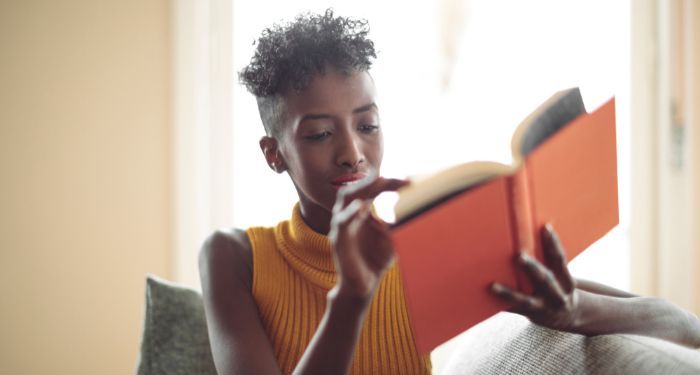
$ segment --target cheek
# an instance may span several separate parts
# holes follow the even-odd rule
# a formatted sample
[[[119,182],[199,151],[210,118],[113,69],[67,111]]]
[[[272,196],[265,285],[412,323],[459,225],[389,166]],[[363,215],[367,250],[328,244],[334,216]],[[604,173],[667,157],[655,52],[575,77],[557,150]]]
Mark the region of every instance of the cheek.
[[[286,144],[282,150],[282,154],[284,158],[287,174],[296,182],[298,182],[304,178],[304,165],[303,155],[300,154],[296,145],[294,144]]]
[[[318,150],[313,150],[307,147],[305,149],[302,145],[297,145],[296,151],[292,157],[289,171],[291,175],[297,182],[308,181],[312,182],[317,179],[323,174],[324,168],[324,160],[325,158],[322,152],[318,152]]]
[[[383,137],[380,135],[375,141],[368,144],[368,151],[367,153],[369,157],[372,164],[378,169],[381,165],[383,157],[384,150]]]

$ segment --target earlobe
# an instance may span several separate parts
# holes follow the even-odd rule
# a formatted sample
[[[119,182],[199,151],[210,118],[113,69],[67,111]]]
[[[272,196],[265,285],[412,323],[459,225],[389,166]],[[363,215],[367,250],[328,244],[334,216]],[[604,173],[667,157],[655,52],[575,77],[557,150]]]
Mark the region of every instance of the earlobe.
[[[280,159],[282,158],[278,158],[278,159],[271,163],[270,166],[274,171],[278,173],[283,173],[285,170],[286,172],[286,166],[282,160]]]
[[[286,169],[286,165],[279,151],[277,140],[274,137],[265,136],[260,139],[259,144],[268,165],[271,169],[278,173],[283,173]]]

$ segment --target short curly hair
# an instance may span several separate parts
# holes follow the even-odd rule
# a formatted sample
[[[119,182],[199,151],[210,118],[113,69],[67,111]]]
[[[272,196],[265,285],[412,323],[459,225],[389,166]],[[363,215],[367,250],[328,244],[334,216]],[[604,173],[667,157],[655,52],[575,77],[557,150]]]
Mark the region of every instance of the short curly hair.
[[[332,9],[328,9],[322,14],[313,14],[307,13],[297,16],[293,22],[278,24],[264,30],[256,43],[256,50],[249,64],[239,74],[239,80],[257,98],[262,121],[268,134],[275,134],[282,104],[279,99],[283,93],[290,89],[300,91],[307,87],[311,80],[318,74],[324,74],[327,68],[331,67],[348,74],[353,71],[368,71],[376,54],[373,41],[367,38],[369,27],[367,20],[335,16]]]

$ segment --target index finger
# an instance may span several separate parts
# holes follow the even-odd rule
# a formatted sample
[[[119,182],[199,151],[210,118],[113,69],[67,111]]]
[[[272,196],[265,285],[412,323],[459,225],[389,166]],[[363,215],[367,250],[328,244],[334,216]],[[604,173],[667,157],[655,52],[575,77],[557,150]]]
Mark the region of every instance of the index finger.
[[[542,229],[543,243],[543,248],[545,264],[553,271],[564,290],[568,293],[572,292],[575,284],[568,268],[566,256],[562,245],[554,229],[551,224],[547,223]]]
[[[337,201],[342,202],[343,206],[356,199],[367,200],[371,200],[375,198],[383,192],[391,191],[395,191],[409,183],[407,180],[370,176],[353,185],[345,186],[338,191],[338,196]]]

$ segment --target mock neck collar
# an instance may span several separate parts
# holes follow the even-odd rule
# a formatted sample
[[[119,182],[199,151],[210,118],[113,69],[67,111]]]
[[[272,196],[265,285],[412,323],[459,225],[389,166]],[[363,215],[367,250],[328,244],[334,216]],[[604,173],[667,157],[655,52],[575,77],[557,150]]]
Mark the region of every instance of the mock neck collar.
[[[302,216],[299,203],[294,206],[291,219],[279,224],[277,228],[277,238],[279,249],[292,267],[304,274],[314,283],[329,290],[335,284],[336,276],[331,250],[331,245],[329,237],[315,231],[307,225]]]

